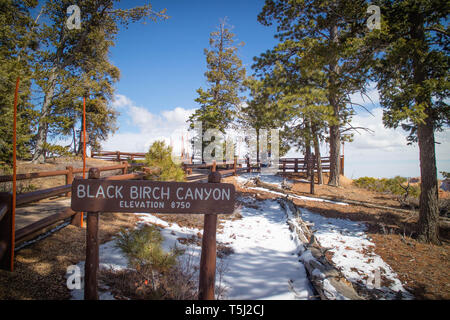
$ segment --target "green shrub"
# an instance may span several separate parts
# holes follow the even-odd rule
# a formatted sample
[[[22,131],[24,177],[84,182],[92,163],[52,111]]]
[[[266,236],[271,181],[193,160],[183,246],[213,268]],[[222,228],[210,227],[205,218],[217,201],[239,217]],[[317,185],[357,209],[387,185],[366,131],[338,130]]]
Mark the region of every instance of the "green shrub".
[[[163,300],[163,299],[176,300],[197,299],[197,291],[198,285],[194,278],[195,272],[190,265],[186,265],[180,262],[178,257],[186,251],[176,247],[166,253],[161,246],[163,239],[158,228],[152,225],[148,225],[138,229],[128,230],[122,230],[116,239],[116,246],[122,250],[128,258],[129,266],[133,268],[119,271],[109,270],[104,270],[101,274],[101,279],[117,293],[127,298],[138,299]]]
[[[141,228],[130,231],[122,230],[119,234],[116,241],[116,246],[124,252],[128,259],[131,267],[140,270],[149,269],[160,272],[165,272],[174,267],[177,261],[177,257],[183,253],[182,250],[175,248],[169,252],[165,252],[161,246],[163,239],[157,227],[152,225],[148,225]]]
[[[147,179],[161,181],[184,181],[185,177],[185,173],[181,166],[176,164],[172,159],[172,147],[166,146],[164,141],[155,141],[151,146],[148,153],[146,154],[146,158],[145,162],[148,167],[153,168],[159,169],[159,172],[148,176]]]
[[[408,181],[406,177],[397,176],[393,178],[385,178],[379,179],[371,177],[362,177],[353,181],[353,184],[358,187],[373,191],[380,192],[386,192],[397,195],[402,195],[402,196],[406,194],[407,183]],[[416,198],[420,197],[420,187],[415,185],[409,185],[408,192],[409,196]]]

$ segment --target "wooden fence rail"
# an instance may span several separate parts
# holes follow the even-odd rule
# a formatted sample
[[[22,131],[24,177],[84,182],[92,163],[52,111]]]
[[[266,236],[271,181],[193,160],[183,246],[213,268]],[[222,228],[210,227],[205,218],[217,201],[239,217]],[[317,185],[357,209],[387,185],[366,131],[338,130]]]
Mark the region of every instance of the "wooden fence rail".
[[[49,177],[62,176],[69,176],[74,174],[78,174],[83,172],[83,168],[77,168],[75,169],[71,167],[67,167],[66,170],[46,171],[30,173],[21,174],[17,174],[16,180],[20,180],[33,179]],[[125,161],[120,164],[102,167],[98,168],[101,172],[118,170],[125,170],[131,167],[143,167],[145,164],[129,164]],[[12,181],[12,175],[2,175],[0,178],[0,182],[8,182]]]
[[[91,151],[91,158],[95,158],[105,160],[116,161],[129,160],[133,161],[134,160],[141,160],[145,159],[145,153],[133,153],[129,152],[113,151]]]
[[[13,251],[12,244],[12,228],[13,224],[12,217],[12,193],[8,192],[2,192],[0,195],[0,209],[1,213],[0,224],[0,269],[8,270],[12,270],[12,259],[11,259]]]
[[[75,218],[81,213],[72,211],[70,208],[66,208],[59,212],[44,218],[17,230],[12,230],[12,194],[8,192],[0,193],[0,269],[10,270],[12,262],[10,258],[12,250],[11,246],[12,232],[15,232],[15,243],[19,244],[39,232],[41,232],[47,228],[67,219],[71,219],[70,223],[79,226],[80,220]],[[70,196],[73,179],[81,179],[73,174],[84,172],[81,168],[66,167],[66,170],[60,170],[30,173],[17,175],[18,180],[32,179],[59,176],[66,176],[66,185],[20,194],[17,195],[16,202],[17,205],[22,205],[49,198],[62,195]],[[121,174],[103,178],[106,180],[125,180],[142,179],[146,174],[150,173],[155,169],[143,167],[144,172],[128,173],[128,169],[132,167],[141,167],[144,165],[140,164],[130,164],[124,162],[119,165],[106,166],[99,168],[99,171],[108,171],[121,170]],[[8,175],[0,176],[0,182],[8,182],[12,180],[12,176]]]
[[[80,219],[73,219],[77,212],[72,211],[70,208],[67,208],[62,211],[47,217],[36,222],[26,226],[20,229],[16,230],[16,242],[19,243],[24,241],[25,239],[39,231],[55,224],[66,219],[71,218],[71,225],[78,225]],[[106,177],[102,180],[129,180],[142,179],[146,174],[139,172],[129,174]],[[23,203],[34,202],[36,198],[31,198],[28,194],[24,194],[24,198],[28,201]],[[62,194],[66,191],[71,189],[71,185],[61,186],[65,188],[58,194]],[[42,196],[39,200],[47,198],[56,195],[53,194],[46,197]],[[49,194],[51,194],[48,192],[49,188],[45,190],[41,190]],[[80,179],[78,176],[76,179]],[[22,195],[18,195],[18,198]]]

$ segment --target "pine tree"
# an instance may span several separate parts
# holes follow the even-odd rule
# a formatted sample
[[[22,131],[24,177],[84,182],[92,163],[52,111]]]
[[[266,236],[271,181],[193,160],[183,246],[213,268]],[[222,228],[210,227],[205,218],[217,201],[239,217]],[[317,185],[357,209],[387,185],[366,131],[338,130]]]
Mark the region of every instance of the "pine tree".
[[[260,129],[268,130],[280,128],[283,122],[284,116],[283,110],[277,106],[270,93],[270,89],[264,81],[255,79],[253,77],[249,77],[244,81],[244,85],[248,88],[250,98],[238,108],[236,118],[239,125],[237,129],[245,129],[243,130],[254,129],[256,132],[256,161],[260,163]],[[281,156],[288,151],[288,145],[281,143],[279,146],[279,155]],[[268,151],[270,151],[270,145],[268,145]]]
[[[373,35],[374,39],[380,38],[384,44],[383,54],[379,56],[378,63],[375,68],[375,77],[378,82],[378,88],[380,95],[380,104],[385,108],[383,120],[385,126],[393,128],[401,126],[410,133],[409,142],[418,142],[420,157],[421,187],[419,221],[418,228],[419,240],[439,244],[439,219],[437,174],[434,132],[450,125],[450,110],[448,103],[450,89],[449,82],[449,29],[443,25],[448,16],[450,10],[447,1],[439,0],[417,0],[389,1],[385,0],[377,3],[382,9],[382,18],[381,31]]]
[[[71,90],[77,90],[78,98],[87,95],[92,95],[99,98],[97,112],[101,112],[111,95],[112,86],[119,76],[118,69],[111,64],[108,58],[109,48],[113,45],[119,29],[119,25],[127,26],[130,22],[134,22],[148,18],[154,20],[165,17],[162,12],[154,12],[150,4],[128,9],[115,9],[114,4],[120,2],[116,0],[89,0],[77,1],[81,14],[81,28],[70,30],[66,27],[67,17],[66,9],[74,3],[67,0],[46,1],[43,7],[43,14],[49,23],[44,23],[39,30],[39,37],[43,43],[36,65],[36,71],[37,83],[42,90],[44,97],[40,111],[39,124],[36,140],[36,146],[33,161],[40,162],[45,161],[45,148],[50,126],[57,126],[54,116],[58,116],[55,112],[55,98],[63,95],[75,97],[75,94],[66,94]],[[75,78],[83,82],[84,90],[75,89],[71,86]],[[107,82],[100,85],[101,89],[89,92],[89,88],[93,82]],[[114,122],[114,117],[109,118],[106,111],[102,119],[110,122]]]
[[[200,106],[188,120],[190,124],[190,129],[194,129],[194,122],[198,121],[202,123],[202,136],[207,129],[216,129],[224,134],[227,128],[234,118],[236,107],[240,105],[243,99],[240,95],[240,91],[242,87],[242,83],[245,78],[245,70],[237,53],[238,47],[234,45],[235,41],[235,36],[231,31],[225,20],[221,20],[218,29],[210,34],[210,49],[204,49],[208,71],[204,74],[210,87],[205,90],[201,87],[197,91],[199,97],[195,100]],[[202,149],[202,161],[203,159],[203,152],[206,142],[203,142]]]
[[[166,146],[164,141],[155,141],[151,146],[148,153],[146,154],[146,158],[145,162],[148,167],[160,170],[151,175],[148,179],[152,180],[163,181],[184,181],[185,175],[183,169],[173,161],[172,156],[172,147]]]
[[[273,50],[269,50],[258,58],[254,67],[260,72],[266,74],[272,74],[277,67],[279,75],[278,79],[287,86],[292,86],[286,91],[294,93],[294,89],[306,85],[312,85],[325,90],[329,104],[332,108],[335,121],[331,122],[329,127],[330,159],[330,174],[329,185],[339,186],[340,164],[340,146],[342,139],[341,130],[349,123],[352,113],[349,96],[356,92],[365,92],[365,88],[370,58],[372,53],[366,44],[363,35],[367,31],[366,22],[366,11],[368,4],[362,0],[351,1],[337,0],[266,0],[264,7],[257,19],[265,26],[277,22],[277,32],[276,37],[280,42]],[[323,72],[326,83],[317,83],[310,76],[310,71]]]
[[[323,184],[320,146],[320,142],[326,140],[327,128],[336,121],[333,115],[333,110],[328,101],[325,90],[311,86],[305,86],[298,89],[292,94],[286,94],[281,97],[279,103],[286,111],[286,116],[289,120],[285,125],[283,132],[283,138],[287,140],[299,150],[303,150],[306,159],[312,155],[312,149],[314,149],[314,153],[316,157],[316,165],[318,169],[319,184]],[[307,166],[307,175],[309,178],[309,166],[309,162],[306,162]]]
[[[31,67],[29,62],[32,58],[36,43],[31,33],[34,23],[31,17],[30,10],[37,5],[37,1],[4,0],[0,2],[0,168],[3,163],[11,166],[13,149],[12,143],[13,139],[13,105],[15,86],[17,78],[20,77],[20,83],[17,110],[17,157],[21,159],[30,157],[31,139],[32,127],[35,115],[30,99],[31,75]]]

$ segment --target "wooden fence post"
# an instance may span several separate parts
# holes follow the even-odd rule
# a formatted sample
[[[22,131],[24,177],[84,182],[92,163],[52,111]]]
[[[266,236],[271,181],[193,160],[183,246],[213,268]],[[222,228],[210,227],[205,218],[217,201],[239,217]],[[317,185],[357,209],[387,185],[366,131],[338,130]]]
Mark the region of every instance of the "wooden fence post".
[[[298,173],[298,158],[295,158],[294,172],[297,173]]]
[[[4,192],[0,194],[0,204],[6,204],[6,212],[0,213],[0,269],[9,271],[13,271],[13,261],[12,256],[13,252],[12,243],[12,232],[16,232],[13,230],[12,211],[12,193]]]
[[[284,168],[282,169],[284,174],[286,171],[286,161],[283,159],[282,158],[283,167]]]
[[[247,164],[246,162],[247,168],[247,173],[250,173],[251,171],[250,162],[250,158],[249,156],[246,160]]]
[[[237,157],[234,157],[234,165],[233,167],[234,171],[233,175],[236,176],[237,174]]]
[[[98,285],[97,280],[99,264],[99,241],[98,237],[99,221],[99,212],[87,212],[86,243],[85,277],[84,300],[98,300]],[[88,176],[89,179],[100,179],[100,170],[97,168],[90,168]]]
[[[127,161],[123,161],[122,163],[124,166],[124,168],[122,170],[122,174],[127,174],[128,172],[128,163]]]
[[[68,185],[68,184],[72,184],[73,182],[74,177],[73,172],[73,167],[71,166],[67,166],[66,169],[68,172],[66,174],[65,184]],[[69,193],[66,193],[66,197],[71,197],[71,192],[67,192]]]
[[[121,160],[121,156],[120,151],[116,151],[117,159],[118,162],[122,161]]]
[[[340,159],[341,175],[344,175],[344,155],[342,155]]]
[[[215,284],[216,262],[216,241],[217,219],[217,214],[205,214],[204,219],[204,227],[202,241],[202,247],[200,263],[199,288],[198,297],[199,300],[215,300]],[[211,172],[208,177],[208,183],[221,183],[221,174],[216,171],[215,162],[213,162],[213,167]]]

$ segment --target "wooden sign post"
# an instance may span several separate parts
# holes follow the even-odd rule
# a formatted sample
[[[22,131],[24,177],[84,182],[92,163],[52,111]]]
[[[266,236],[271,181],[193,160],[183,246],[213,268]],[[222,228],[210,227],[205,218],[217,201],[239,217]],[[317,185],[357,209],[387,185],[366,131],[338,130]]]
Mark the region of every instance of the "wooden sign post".
[[[98,300],[98,282],[97,280],[99,264],[99,241],[98,237],[99,221],[99,213],[97,212],[88,211],[87,214],[86,237],[86,249],[85,272],[85,279],[84,300]],[[90,168],[88,175],[88,179],[100,179],[100,171],[96,168]]]
[[[204,219],[204,225],[202,243],[202,248],[200,264],[199,289],[198,296],[199,300],[214,300],[215,292],[216,253],[216,241],[217,219],[217,215],[213,214],[205,214]],[[221,174],[216,171],[216,166],[214,165],[211,172],[208,177],[208,183],[221,183]]]
[[[99,261],[99,244],[98,237],[99,213],[104,212],[160,213],[180,213],[205,214],[204,229],[200,267],[199,292],[199,299],[214,299],[216,255],[216,236],[217,214],[230,214],[234,212],[235,196],[235,187],[231,184],[220,183],[221,175],[217,172],[211,172],[208,178],[209,183],[165,182],[138,180],[100,180],[100,171],[96,168],[90,168],[88,179],[75,179],[72,185],[71,207],[73,211],[78,212],[82,211],[87,212],[86,256],[85,269],[85,299],[98,300],[97,285],[97,276]]]

